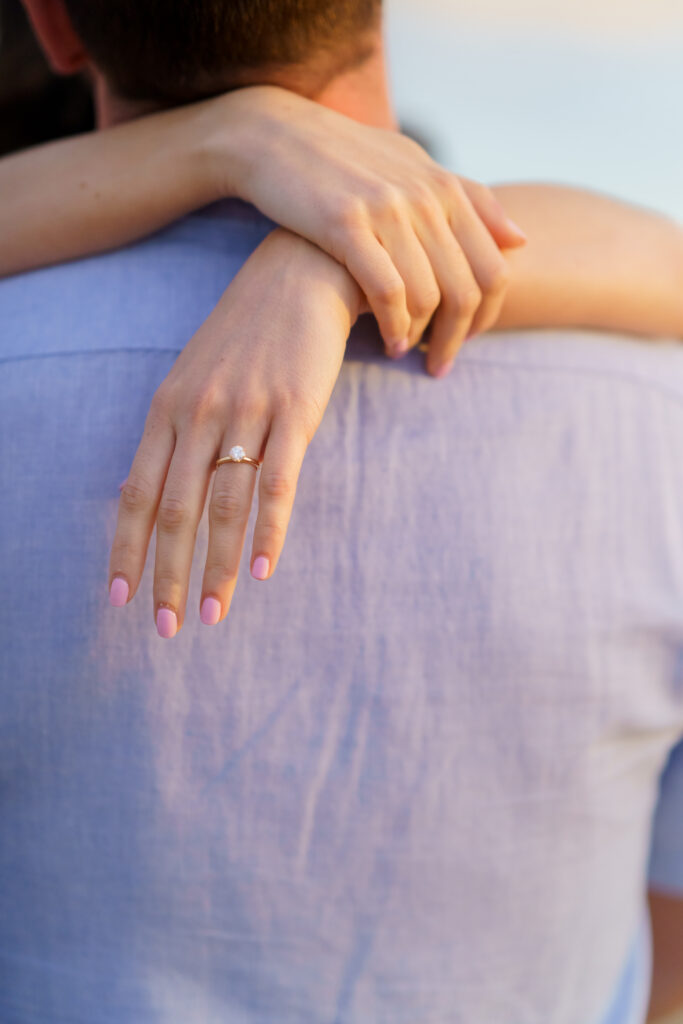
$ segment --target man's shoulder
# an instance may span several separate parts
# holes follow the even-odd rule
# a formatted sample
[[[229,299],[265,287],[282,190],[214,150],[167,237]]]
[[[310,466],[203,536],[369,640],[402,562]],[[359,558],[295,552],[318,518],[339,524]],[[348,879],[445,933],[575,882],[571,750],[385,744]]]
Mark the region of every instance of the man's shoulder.
[[[657,395],[683,407],[683,345],[673,339],[646,339],[629,335],[577,329],[549,329],[543,330],[503,332],[478,339],[464,349],[464,359],[474,367],[484,370],[507,372],[518,380],[534,379],[540,384],[561,380],[568,393],[581,390],[582,382],[605,383],[609,392],[633,391],[644,394]]]
[[[124,348],[182,348],[218,300],[222,292],[269,229],[268,221],[233,204],[221,204],[183,219],[145,240],[113,251],[13,276],[0,282],[0,360],[61,353]]]

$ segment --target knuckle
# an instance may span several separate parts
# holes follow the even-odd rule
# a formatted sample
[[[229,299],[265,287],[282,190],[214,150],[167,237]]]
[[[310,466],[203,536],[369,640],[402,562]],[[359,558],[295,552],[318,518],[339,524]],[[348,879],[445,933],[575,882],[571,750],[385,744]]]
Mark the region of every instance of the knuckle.
[[[225,560],[208,559],[206,565],[205,577],[206,585],[211,589],[215,588],[219,590],[228,587],[234,583],[238,574],[238,566],[231,563]]]
[[[482,291],[476,283],[474,283],[465,291],[463,303],[465,309],[474,312],[481,304],[483,297]]]
[[[166,568],[162,566],[158,566],[155,570],[155,576],[156,596],[163,600],[162,594],[167,595],[175,594],[180,586],[180,582],[175,572],[170,568]]]
[[[506,261],[501,258],[487,272],[484,279],[484,288],[489,294],[497,295],[505,291],[509,285],[511,276],[509,267]]]
[[[170,532],[176,532],[183,529],[189,524],[191,515],[189,507],[183,499],[172,496],[163,497],[160,504],[158,514],[158,525],[163,531]]]
[[[396,142],[407,156],[413,159],[431,161],[431,159],[422,145],[415,139],[407,135],[398,135]]]
[[[187,423],[195,425],[198,424],[204,424],[212,418],[218,407],[218,402],[216,392],[208,386],[202,389],[188,395],[185,400],[185,419]]]
[[[317,395],[311,393],[310,388],[306,390],[303,386],[294,391],[292,397],[300,422],[303,428],[302,433],[307,438],[312,426],[315,432],[322,419],[326,405]]]
[[[481,305],[481,290],[475,285],[471,285],[464,293],[460,305],[464,312],[471,313]]]
[[[218,526],[230,526],[242,521],[244,515],[244,505],[236,491],[226,490],[216,493],[213,497],[210,506],[210,522]]]
[[[351,234],[355,235],[362,226],[364,222],[364,205],[361,199],[356,196],[350,196],[338,205],[333,213],[332,219],[338,231],[344,236]]]
[[[475,283],[466,287],[458,296],[458,308],[461,315],[471,315],[477,310],[481,303],[482,299],[482,292]]]
[[[278,471],[271,471],[263,476],[261,483],[263,495],[268,499],[277,501],[289,499],[293,492],[293,483],[286,474]]]
[[[311,393],[310,383],[303,379],[290,385],[286,394],[279,397],[274,404],[275,415],[282,420],[287,420],[296,432],[293,436],[299,442],[303,441],[307,447],[321,421],[327,404],[316,394]],[[262,471],[262,486],[268,473]]]
[[[282,518],[274,515],[271,509],[270,513],[266,512],[261,518],[258,524],[258,532],[261,539],[279,540],[284,538],[286,531],[286,523]]]
[[[153,396],[150,405],[148,415],[148,421],[154,422],[164,418],[169,418],[173,401],[173,395],[170,386],[164,382],[159,387]]]
[[[436,163],[431,168],[431,174],[430,176],[433,187],[441,191],[449,191],[455,187],[459,189],[461,187],[457,176],[440,165]]]
[[[432,187],[428,183],[423,180],[416,180],[411,187],[410,194],[411,205],[420,213],[429,217],[433,215],[440,210],[440,205]]]
[[[140,556],[140,545],[131,538],[117,535],[112,545],[110,560],[114,573],[119,570],[123,570],[125,566],[135,566]]]
[[[440,190],[447,198],[451,206],[460,207],[466,199],[466,194],[460,179],[455,175],[440,168],[437,172],[438,178],[438,186]]]
[[[284,542],[284,538],[286,533],[285,527],[280,523],[272,519],[269,519],[259,526],[258,549],[268,552],[276,552],[280,550]]]
[[[120,503],[127,514],[135,515],[148,511],[152,503],[151,494],[145,486],[136,482],[129,477],[122,489],[120,495]]]
[[[385,183],[377,183],[371,190],[368,203],[369,209],[377,218],[396,220],[403,216],[403,206],[400,191],[392,185]]]
[[[250,387],[241,391],[236,397],[231,406],[231,418],[233,422],[243,424],[253,424],[263,419],[266,409],[266,394],[265,389],[259,394]]]
[[[437,286],[431,286],[422,290],[414,299],[412,311],[414,316],[420,319],[430,317],[438,307],[441,301],[441,293]]]
[[[382,305],[398,307],[406,305],[406,292],[404,282],[398,277],[389,277],[377,283],[374,294],[375,299]]]

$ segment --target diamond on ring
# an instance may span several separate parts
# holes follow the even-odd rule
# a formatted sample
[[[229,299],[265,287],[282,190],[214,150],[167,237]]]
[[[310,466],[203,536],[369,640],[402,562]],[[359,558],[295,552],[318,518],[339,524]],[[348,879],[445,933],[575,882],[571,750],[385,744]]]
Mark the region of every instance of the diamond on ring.
[[[224,464],[247,464],[252,466],[258,471],[261,461],[252,458],[247,455],[243,446],[239,445],[235,445],[230,448],[228,455],[216,460],[215,469]]]

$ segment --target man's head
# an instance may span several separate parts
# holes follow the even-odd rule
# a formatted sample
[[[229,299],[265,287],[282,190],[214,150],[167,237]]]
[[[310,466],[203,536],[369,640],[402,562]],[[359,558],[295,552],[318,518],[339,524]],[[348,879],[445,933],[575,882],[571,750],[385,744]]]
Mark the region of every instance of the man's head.
[[[79,61],[90,61],[102,73],[113,93],[125,100],[158,105],[175,105],[209,96],[241,84],[276,80],[288,72],[307,80],[310,94],[322,90],[333,77],[362,62],[373,51],[379,25],[381,0],[25,0],[38,33],[59,71],[74,70]]]

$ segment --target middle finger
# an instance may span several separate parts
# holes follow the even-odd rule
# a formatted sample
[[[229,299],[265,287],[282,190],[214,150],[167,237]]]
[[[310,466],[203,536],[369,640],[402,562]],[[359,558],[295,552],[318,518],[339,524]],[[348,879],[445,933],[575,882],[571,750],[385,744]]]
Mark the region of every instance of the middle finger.
[[[200,439],[187,437],[177,441],[157,513],[154,588],[155,621],[160,636],[167,640],[175,636],[183,622],[191,567],[198,525],[202,515],[210,476],[211,459],[215,456],[215,446],[207,435]]]
[[[395,216],[384,226],[379,238],[380,242],[389,253],[397,270],[405,285],[408,310],[411,320],[408,341],[411,347],[419,342],[441,300],[440,289],[430,260],[408,216]]]

